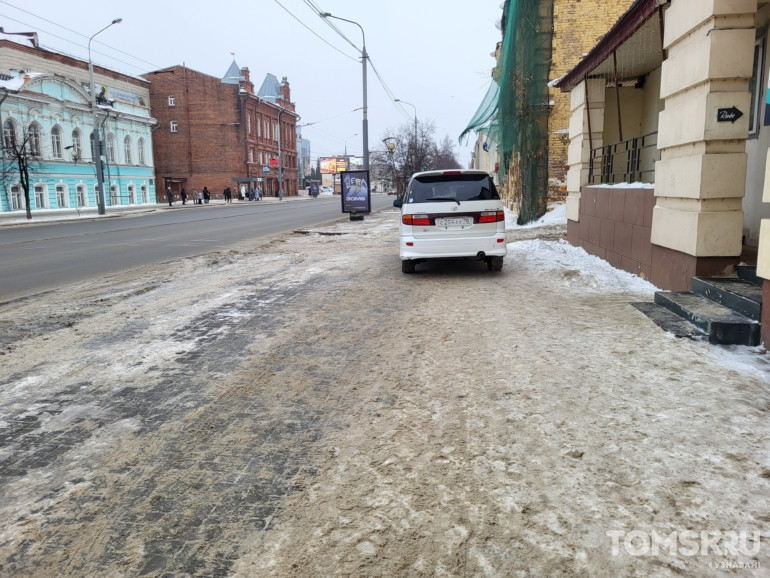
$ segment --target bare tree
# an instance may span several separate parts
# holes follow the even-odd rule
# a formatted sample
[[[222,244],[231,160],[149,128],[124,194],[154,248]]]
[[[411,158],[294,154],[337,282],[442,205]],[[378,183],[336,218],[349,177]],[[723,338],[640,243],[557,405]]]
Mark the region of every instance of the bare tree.
[[[391,159],[396,186],[399,196],[412,174],[425,170],[461,168],[456,158],[453,144],[449,136],[445,136],[441,143],[437,144],[434,137],[435,131],[435,124],[430,121],[417,122],[416,131],[413,123],[404,124],[395,129],[388,129],[382,140],[394,139],[396,143]]]
[[[40,157],[40,149],[39,134],[26,131],[20,141],[12,131],[3,134],[3,144],[4,164],[3,179],[7,182],[17,177],[24,193],[25,206],[27,219],[31,219],[30,188],[30,173],[33,167],[37,164]]]

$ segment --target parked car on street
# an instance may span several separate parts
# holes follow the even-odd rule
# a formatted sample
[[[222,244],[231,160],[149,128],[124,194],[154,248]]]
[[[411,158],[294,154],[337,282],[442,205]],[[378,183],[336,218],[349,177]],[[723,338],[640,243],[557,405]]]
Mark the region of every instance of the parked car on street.
[[[320,194],[323,195],[333,195],[334,191],[332,186],[325,185],[320,187]]]
[[[462,257],[485,261],[490,271],[501,271],[506,253],[505,217],[501,199],[489,174],[479,170],[446,170],[415,173],[409,183],[403,198],[394,200],[394,206],[401,208],[399,255],[401,259],[403,273],[415,273],[415,265],[426,260]]]

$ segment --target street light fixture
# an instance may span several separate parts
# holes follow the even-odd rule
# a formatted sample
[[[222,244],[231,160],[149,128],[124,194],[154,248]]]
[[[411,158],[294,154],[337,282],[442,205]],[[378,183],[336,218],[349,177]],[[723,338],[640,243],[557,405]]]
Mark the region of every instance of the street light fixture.
[[[96,95],[93,65],[91,57],[91,42],[93,38],[113,25],[118,24],[122,22],[122,18],[116,18],[108,25],[91,36],[88,43],[88,57],[91,103],[94,127],[92,135],[93,141],[94,158],[98,191],[97,198],[98,214],[103,216],[106,212],[105,207],[104,184],[104,179],[102,170],[101,153],[101,143],[99,122],[96,110]]]
[[[319,14],[323,18],[332,18],[355,24],[362,31],[363,45],[361,52],[362,60],[363,82],[363,117],[362,126],[363,148],[363,161],[365,170],[369,169],[368,129],[367,102],[367,63],[368,55],[366,51],[365,34],[361,25],[354,21],[332,15],[331,13],[325,12]]]
[[[417,119],[416,106],[408,102],[399,99],[395,99],[395,102],[406,104],[414,108],[414,129],[412,149],[412,153],[413,157],[414,165],[413,164],[414,171],[418,171],[417,162],[417,123]]]
[[[397,139],[393,137],[385,137],[382,141],[385,145],[387,149],[388,155],[391,162],[392,175],[393,179],[393,185],[396,189],[396,194],[399,198],[398,183],[396,173],[394,157],[394,153],[396,148]]]
[[[358,136],[358,132],[354,134],[349,136],[345,138],[345,145],[344,152],[344,156],[347,157],[347,140],[348,140],[353,137]]]
[[[395,102],[399,102],[411,106],[414,110],[414,130],[415,146],[416,148],[417,136],[417,119],[416,106],[406,101],[404,101],[400,99],[395,99]]]

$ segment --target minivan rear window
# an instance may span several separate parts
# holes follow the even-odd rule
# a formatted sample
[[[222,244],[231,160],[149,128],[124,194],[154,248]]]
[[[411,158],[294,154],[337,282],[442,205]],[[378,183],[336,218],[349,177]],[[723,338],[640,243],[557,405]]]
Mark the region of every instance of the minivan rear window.
[[[416,177],[411,181],[407,196],[407,203],[424,203],[428,202],[485,200],[496,199],[500,198],[490,177],[483,174],[456,174],[454,175],[428,175]]]

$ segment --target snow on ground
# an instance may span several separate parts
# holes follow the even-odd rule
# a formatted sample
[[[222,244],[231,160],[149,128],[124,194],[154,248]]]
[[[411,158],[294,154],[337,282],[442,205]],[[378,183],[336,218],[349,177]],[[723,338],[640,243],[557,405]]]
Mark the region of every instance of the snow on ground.
[[[506,222],[506,230],[523,229],[556,225],[562,225],[566,226],[567,221],[566,216],[566,203],[554,203],[549,208],[548,212],[541,218],[524,225],[517,225],[518,214],[505,207]]]

